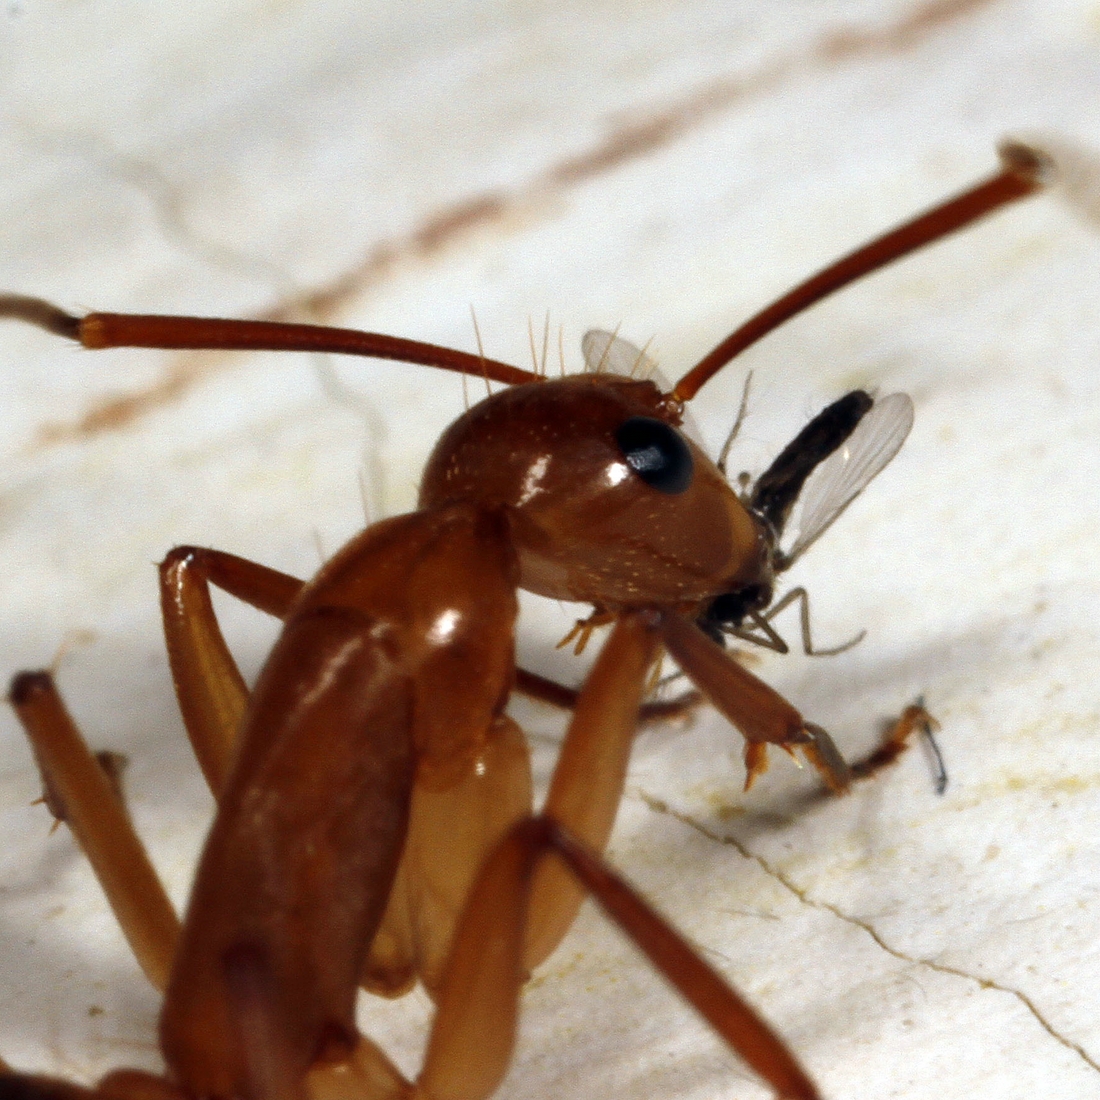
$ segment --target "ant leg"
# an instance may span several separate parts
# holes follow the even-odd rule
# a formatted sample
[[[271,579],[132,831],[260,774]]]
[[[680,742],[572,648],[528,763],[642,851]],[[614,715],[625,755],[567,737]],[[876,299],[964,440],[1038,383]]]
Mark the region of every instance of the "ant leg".
[[[322,1060],[308,1072],[305,1081],[307,1094],[310,1100],[414,1100],[414,1087],[393,1064],[385,1052],[368,1037],[362,1034],[348,1056],[334,1061]],[[464,1091],[458,1095],[467,1097],[471,1095]]]
[[[641,699],[660,643],[646,613],[628,613],[618,619],[577,698],[574,713],[561,748],[543,811],[581,840],[601,852],[606,847],[622,795]],[[525,965],[530,971],[553,951],[573,922],[583,899],[583,890],[556,860],[539,869],[534,888]]]
[[[554,853],[583,891],[587,891],[734,1050],[784,1098],[816,1100],[816,1087],[783,1043],[763,1021],[688,944],[685,940],[592,850],[551,817],[540,816],[519,822],[484,863],[456,931],[422,1070],[413,1097],[460,1096],[475,1100],[491,1095],[505,1074],[514,1047],[519,992],[526,978],[524,942],[529,907],[533,915],[533,880],[544,855]]]
[[[4,1065],[0,1065],[0,1096],[12,1100],[102,1100],[97,1091],[71,1083],[62,1079],[18,1073]]]
[[[767,765],[766,750],[768,744],[776,744],[790,752],[801,749],[831,789],[838,793],[845,791],[850,783],[850,770],[826,731],[805,721],[799,712],[776,692],[737,662],[726,650],[711,639],[693,622],[674,612],[662,612],[660,618],[661,638],[673,658],[713,704],[745,736],[746,790]]]
[[[164,990],[179,934],[179,920],[117,794],[72,721],[48,671],[19,673],[12,681],[8,698],[27,734],[47,788],[52,792],[66,821],[91,864],[142,970],[157,989]]]
[[[562,710],[573,710],[576,706],[580,691],[522,668],[517,668],[515,690],[530,698]],[[704,701],[701,693],[691,690],[670,699],[644,703],[640,707],[637,724],[639,728],[649,725],[685,718]]]
[[[95,1095],[98,1100],[188,1100],[182,1090],[163,1077],[154,1075],[145,1071],[133,1069],[116,1069],[107,1074],[97,1083]]]
[[[686,720],[696,709],[704,704],[705,700],[701,692],[690,690],[669,699],[643,703],[639,710],[637,725],[638,729],[670,721]]]
[[[304,584],[292,577],[228,553],[186,546],[171,550],[160,566],[161,606],[168,653],[181,714],[202,772],[216,798],[224,786],[240,723],[249,693],[221,632],[211,600],[210,584],[275,617],[283,618]]]
[[[889,728],[882,744],[863,759],[850,765],[853,779],[863,779],[872,777],[884,768],[892,764],[907,750],[914,731],[919,731],[926,740],[935,765],[935,792],[942,795],[947,787],[947,773],[933,733],[940,728],[940,723],[924,708],[923,700],[919,699],[907,708]]]
[[[5,1100],[187,1100],[182,1091],[165,1079],[140,1070],[124,1069],[111,1071],[93,1087],[87,1087],[51,1077],[18,1073],[0,1060],[0,1096]]]
[[[580,693],[577,689],[566,686],[557,681],[518,667],[516,668],[515,690],[527,697],[561,710],[574,710]]]
[[[914,729],[923,731],[937,765],[936,784],[937,794],[946,789],[946,773],[932,734],[939,725],[919,701],[904,711],[881,745],[866,758],[849,767],[825,729],[804,720],[798,711],[777,693],[737,663],[724,649],[712,641],[692,622],[674,613],[665,613],[661,627],[662,639],[673,657],[713,704],[745,737],[746,790],[767,766],[766,745],[775,743],[793,755],[794,749],[801,749],[834,793],[844,793],[853,779],[868,778],[897,759],[906,748]]]
[[[389,996],[400,995],[418,976],[433,998],[441,982],[455,925],[484,858],[513,823],[531,814],[530,767],[524,735],[511,719],[499,718],[485,731],[478,754],[441,789],[429,780],[416,784],[402,860],[383,921],[374,937],[362,981],[369,990]],[[634,615],[613,630],[583,691],[573,695],[575,714],[561,750],[548,804],[551,812],[595,847],[606,845],[622,793],[629,754],[634,739],[638,706],[657,645],[651,631]],[[528,970],[550,953],[573,921],[583,896],[569,877],[548,866],[539,873]]]
[[[94,759],[103,772],[116,798],[126,810],[123,776],[130,759],[126,755],[109,750],[99,750],[94,753]],[[45,805],[54,818],[50,831],[51,836],[62,824],[67,822],[67,811],[63,798],[50,786],[50,777],[43,773],[41,777],[43,788],[42,796],[31,805]]]

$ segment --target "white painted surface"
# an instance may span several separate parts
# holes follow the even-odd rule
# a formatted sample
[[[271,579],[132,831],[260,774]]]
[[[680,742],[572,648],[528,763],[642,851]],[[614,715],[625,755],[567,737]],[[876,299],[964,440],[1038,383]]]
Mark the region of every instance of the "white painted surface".
[[[472,305],[491,356],[527,365],[527,319],[562,327],[570,367],[586,327],[620,325],[675,377],[767,298],[862,239],[988,171],[1002,133],[1046,130],[1099,149],[1100,7],[1087,2],[559,4],[194,3],[188,6],[12,0],[0,15],[0,287],[47,295],[70,307],[258,314],[277,309],[473,349]],[[936,799],[920,752],[846,800],[802,805],[813,778],[780,762],[743,798],[738,737],[709,713],[687,732],[657,731],[641,738],[611,855],[790,1039],[829,1097],[1085,1097],[1099,1094],[1100,630],[1096,277],[1100,237],[1055,199],[1039,199],[852,290],[778,333],[702,393],[695,411],[715,448],[736,406],[745,367],[756,371],[756,400],[734,464],[758,471],[818,406],[855,383],[913,394],[917,427],[898,460],[800,565],[823,643],[868,629],[865,643],[833,661],[768,657],[759,671],[856,756],[872,742],[877,723],[921,692],[941,721],[952,786]],[[360,470],[376,511],[409,508],[430,442],[463,405],[459,381],[414,368],[133,352],[88,356],[32,330],[0,328],[0,669],[45,665],[72,631],[95,632],[64,657],[60,682],[92,742],[128,752],[135,817],[179,899],[210,807],[180,732],[159,638],[153,563],[175,542],[204,542],[304,575],[361,523]],[[155,1065],[155,1004],[67,835],[49,835],[28,753],[9,714],[1,714],[0,1053],[13,1064],[89,1079],[115,1064]],[[765,1094],[594,914],[588,912],[527,995],[521,1047],[502,1096],[747,1097]],[[365,1009],[364,1021],[409,1069],[416,1065],[427,1004]],[[575,680],[580,673],[548,648],[576,612],[551,606],[530,617],[522,649],[529,662]],[[234,645],[254,670],[271,635],[258,618],[226,608]],[[154,397],[115,431],[74,428],[120,394]],[[524,709],[545,772],[559,727],[549,714]],[[448,219],[470,208],[487,212],[461,229]],[[310,295],[329,289],[327,309],[309,311]]]

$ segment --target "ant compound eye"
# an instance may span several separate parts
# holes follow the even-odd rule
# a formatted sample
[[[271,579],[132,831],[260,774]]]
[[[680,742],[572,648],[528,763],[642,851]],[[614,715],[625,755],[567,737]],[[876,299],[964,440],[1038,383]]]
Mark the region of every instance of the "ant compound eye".
[[[616,433],[616,440],[628,465],[649,485],[665,494],[676,495],[685,491],[691,483],[693,475],[693,459],[687,444],[681,435],[663,421],[647,417],[632,417],[623,423]]]

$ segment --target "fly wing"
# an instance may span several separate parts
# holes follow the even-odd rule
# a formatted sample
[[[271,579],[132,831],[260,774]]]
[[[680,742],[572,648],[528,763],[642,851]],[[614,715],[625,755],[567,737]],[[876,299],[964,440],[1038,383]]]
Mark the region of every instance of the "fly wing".
[[[876,401],[845,443],[818,467],[809,478],[800,498],[800,515],[797,538],[782,559],[783,568],[788,568],[817,540],[897,453],[908,435],[913,423],[913,407],[911,399],[906,394],[892,394]]]
[[[664,390],[668,389],[667,381],[661,377],[656,362],[641,349],[610,332],[602,330],[589,330],[582,339],[582,348],[587,373],[613,373],[622,376],[643,379],[652,379]]]
[[[671,392],[672,386],[655,361],[644,350],[608,331],[595,329],[587,331],[581,340],[586,373],[611,373],[629,378],[653,381],[665,395]],[[680,427],[683,432],[705,451],[698,427],[689,412],[685,409]]]

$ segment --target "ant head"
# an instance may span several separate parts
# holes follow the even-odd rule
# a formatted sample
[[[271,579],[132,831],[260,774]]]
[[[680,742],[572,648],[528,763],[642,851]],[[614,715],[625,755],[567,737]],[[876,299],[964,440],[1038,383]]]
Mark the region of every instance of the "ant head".
[[[758,527],[710,459],[680,429],[680,407],[653,382],[600,373],[539,382],[499,392],[468,411],[442,437],[428,463],[421,489],[421,506],[467,501],[481,508],[500,508],[506,513],[519,560],[522,587],[539,594],[611,608],[659,603],[697,603],[750,579],[760,558]]]

